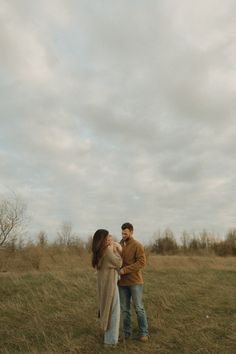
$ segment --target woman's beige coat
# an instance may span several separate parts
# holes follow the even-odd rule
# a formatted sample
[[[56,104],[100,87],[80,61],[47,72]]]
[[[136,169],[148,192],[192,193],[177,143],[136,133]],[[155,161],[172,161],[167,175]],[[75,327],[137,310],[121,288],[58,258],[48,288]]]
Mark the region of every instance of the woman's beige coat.
[[[97,277],[98,295],[99,311],[102,331],[106,331],[109,327],[109,325],[111,314],[112,306],[114,295],[116,285],[117,287],[118,275],[118,271],[122,265],[122,261],[121,257],[117,254],[113,252],[112,246],[108,246],[99,262],[98,267]]]

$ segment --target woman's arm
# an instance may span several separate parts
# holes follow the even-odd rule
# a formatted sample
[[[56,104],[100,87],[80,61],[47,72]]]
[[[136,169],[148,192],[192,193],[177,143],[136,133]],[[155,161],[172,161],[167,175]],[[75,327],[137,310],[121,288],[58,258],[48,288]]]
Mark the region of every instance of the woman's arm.
[[[112,243],[113,247],[113,252],[121,256],[122,256],[122,247],[119,243],[115,242]]]
[[[109,246],[108,246],[106,251],[106,255],[109,261],[115,268],[120,269],[120,268],[122,265],[122,259],[120,255],[121,254],[114,253],[113,250],[113,245]]]

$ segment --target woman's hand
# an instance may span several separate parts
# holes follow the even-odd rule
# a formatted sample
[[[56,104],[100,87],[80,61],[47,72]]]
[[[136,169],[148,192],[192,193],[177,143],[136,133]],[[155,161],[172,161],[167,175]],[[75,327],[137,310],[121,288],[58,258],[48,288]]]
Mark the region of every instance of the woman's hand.
[[[124,275],[125,273],[123,268],[121,268],[119,272],[120,275]]]
[[[106,239],[106,246],[112,246],[113,244],[112,236],[109,234]]]

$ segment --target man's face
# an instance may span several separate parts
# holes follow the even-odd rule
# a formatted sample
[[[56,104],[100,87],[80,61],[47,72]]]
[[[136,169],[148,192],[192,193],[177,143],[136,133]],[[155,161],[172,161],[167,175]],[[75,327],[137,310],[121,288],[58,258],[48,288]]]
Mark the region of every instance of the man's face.
[[[131,236],[132,238],[133,231],[131,231],[127,228],[123,230],[122,231],[122,237],[124,241],[126,241],[130,239]]]

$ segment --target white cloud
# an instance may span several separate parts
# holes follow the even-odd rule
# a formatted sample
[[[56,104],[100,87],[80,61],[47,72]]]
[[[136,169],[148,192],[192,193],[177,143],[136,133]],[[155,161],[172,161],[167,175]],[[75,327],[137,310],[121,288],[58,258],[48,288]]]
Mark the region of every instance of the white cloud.
[[[68,2],[61,0],[35,4],[30,2],[2,1],[0,41],[1,52],[0,87],[1,106],[0,157],[0,191],[14,190],[21,193],[27,200],[32,217],[31,230],[46,229],[52,236],[63,220],[71,221],[79,232],[91,233],[98,227],[107,227],[118,236],[121,222],[128,220],[134,223],[138,234],[142,240],[148,239],[158,228],[172,227],[174,231],[207,229],[223,232],[234,225],[235,195],[233,182],[236,170],[234,141],[235,123],[235,64],[236,46],[235,5],[233,1],[203,1],[197,2],[182,1],[177,7],[172,1],[150,2],[125,1],[118,2],[108,1],[92,3],[85,1],[74,1]]]

